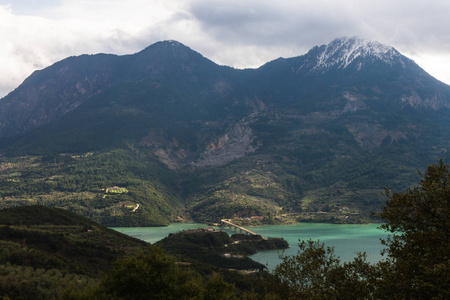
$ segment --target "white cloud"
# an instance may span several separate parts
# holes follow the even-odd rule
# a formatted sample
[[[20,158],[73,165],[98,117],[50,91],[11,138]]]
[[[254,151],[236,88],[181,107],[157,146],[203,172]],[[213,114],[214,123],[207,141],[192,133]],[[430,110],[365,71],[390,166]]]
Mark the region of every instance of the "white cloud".
[[[430,55],[426,54],[422,55],[410,55],[409,57],[415,61],[419,66],[426,66],[426,71],[437,79],[445,83],[450,84],[450,52],[445,54],[435,55]]]
[[[4,92],[16,86],[19,80],[23,80],[25,75],[29,75],[32,70],[37,68],[41,68],[47,65],[52,61],[48,58],[53,54],[49,51],[44,51],[42,46],[49,42],[49,39],[42,39],[38,38],[40,30],[52,31],[56,24],[39,17],[14,16],[9,7],[4,7],[0,6],[0,39],[3,43],[0,47],[0,92]]]
[[[280,56],[289,57],[303,54],[313,46],[330,42],[333,38],[354,35],[379,41],[392,46],[413,59],[433,75],[450,84],[450,31],[450,2],[446,0],[430,0],[426,1],[412,0],[370,0],[366,1],[348,0],[319,0],[314,2],[307,0],[249,0],[243,1],[221,0],[126,0],[39,0],[0,0],[0,97],[17,86],[36,69],[40,69],[68,56],[102,52],[120,54],[134,53],[159,40],[176,39],[218,63],[238,67],[256,67]]]
[[[249,66],[254,67],[280,56],[287,57],[303,54],[313,46],[327,43],[336,37],[349,36],[357,36],[378,41],[395,47],[404,54],[413,59],[430,73],[445,82],[450,83],[450,61],[447,53],[450,53],[450,33],[447,29],[450,25],[450,2],[441,0],[422,1],[400,0],[392,1],[388,0],[366,1],[344,0],[339,1],[325,0],[312,2],[307,0],[290,1],[249,0],[238,4],[232,1],[224,0],[211,1],[200,0],[191,3],[191,12],[205,33],[220,46],[215,53],[211,52],[210,57],[219,59],[221,63],[240,67]]]
[[[0,6],[0,38],[1,42],[0,51],[0,97],[16,87],[35,70],[43,68],[68,56],[104,52],[120,54],[125,54],[136,51],[164,37],[158,28],[165,28],[160,23],[171,19],[173,15],[178,13],[177,7],[167,5],[165,1],[148,1],[139,0],[127,1],[86,1],[66,0],[53,7],[45,7],[38,11],[40,16],[32,16],[27,9],[25,14],[15,14],[16,9],[11,5]],[[18,6],[17,11],[23,11]]]

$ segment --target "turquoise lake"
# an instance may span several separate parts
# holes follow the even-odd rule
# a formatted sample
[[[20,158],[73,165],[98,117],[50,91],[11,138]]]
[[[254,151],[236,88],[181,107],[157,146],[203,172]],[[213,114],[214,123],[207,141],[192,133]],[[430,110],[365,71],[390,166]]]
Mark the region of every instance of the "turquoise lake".
[[[366,252],[368,261],[372,262],[376,262],[384,258],[379,254],[383,247],[380,242],[380,238],[386,238],[388,234],[378,229],[380,224],[347,225],[337,224],[307,223],[299,223],[291,225],[270,225],[249,227],[249,229],[265,237],[283,237],[289,244],[291,248],[284,250],[284,255],[295,255],[298,250],[298,240],[319,240],[327,246],[334,246],[336,255],[340,257],[342,261],[348,261],[353,259],[357,252]],[[150,243],[154,243],[173,233],[186,229],[207,228],[208,225],[196,223],[175,223],[165,227],[128,227],[112,228],[112,229],[145,241]],[[270,250],[266,251],[261,251],[250,257],[255,260],[266,265],[270,271],[281,261],[279,258],[279,251],[275,250]],[[222,228],[226,233],[235,233]]]

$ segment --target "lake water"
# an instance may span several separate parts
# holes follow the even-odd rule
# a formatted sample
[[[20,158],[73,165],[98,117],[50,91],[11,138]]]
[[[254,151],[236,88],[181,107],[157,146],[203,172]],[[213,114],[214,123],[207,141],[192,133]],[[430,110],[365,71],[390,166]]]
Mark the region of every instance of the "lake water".
[[[202,228],[208,228],[209,226],[204,224],[198,223],[173,223],[169,225],[162,227],[116,227],[110,228],[125,234],[142,240],[148,242],[152,244],[166,237],[171,233],[175,233],[184,230]]]
[[[334,246],[336,255],[340,257],[342,261],[349,261],[353,259],[357,252],[366,252],[368,261],[371,262],[376,262],[382,259],[380,252],[383,248],[380,242],[380,238],[386,238],[387,234],[385,232],[378,229],[379,224],[348,225],[338,224],[306,223],[299,223],[291,225],[270,225],[249,227],[249,229],[265,237],[283,237],[289,244],[291,248],[284,250],[284,255],[295,255],[298,250],[298,240],[319,240],[327,246]],[[207,228],[208,225],[196,223],[175,223],[165,227],[128,227],[112,228],[112,229],[145,241],[150,243],[154,243],[173,233],[186,229]],[[268,266],[268,270],[273,270],[274,267],[282,261],[279,258],[279,251],[275,250],[265,250],[251,256],[252,259]],[[225,230],[226,232],[235,233],[231,231]]]

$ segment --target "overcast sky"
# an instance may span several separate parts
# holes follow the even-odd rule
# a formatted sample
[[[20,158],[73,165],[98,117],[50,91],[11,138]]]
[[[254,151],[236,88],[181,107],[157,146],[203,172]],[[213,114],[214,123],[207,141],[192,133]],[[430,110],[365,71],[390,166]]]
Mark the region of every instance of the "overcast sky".
[[[256,67],[276,58],[302,55],[315,45],[326,44],[338,37],[354,36],[377,41],[393,47],[416,62],[429,73],[450,85],[450,0],[277,0],[97,0],[0,0],[0,98],[16,87],[35,70],[44,68],[68,56],[99,53],[128,54],[137,52],[157,41],[172,39],[179,41],[219,64],[242,68]]]

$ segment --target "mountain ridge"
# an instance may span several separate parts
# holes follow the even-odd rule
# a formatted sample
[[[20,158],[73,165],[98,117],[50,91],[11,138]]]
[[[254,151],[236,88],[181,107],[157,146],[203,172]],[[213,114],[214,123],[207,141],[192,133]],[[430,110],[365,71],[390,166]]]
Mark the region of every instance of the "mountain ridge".
[[[137,194],[151,195],[160,186],[165,191],[141,204],[144,224],[166,223],[175,220],[177,212],[184,211],[183,218],[212,222],[218,217],[250,217],[254,215],[274,216],[294,212],[299,220],[323,220],[339,222],[368,220],[369,211],[381,208],[383,199],[379,196],[384,187],[403,188],[414,182],[416,169],[442,157],[449,157],[450,123],[450,87],[433,78],[413,62],[390,47],[354,38],[344,38],[313,48],[304,55],[271,61],[256,69],[236,69],[220,66],[191,49],[175,41],[158,42],[133,55],[119,56],[99,55],[69,58],[35,74],[14,92],[0,100],[0,133],[5,142],[0,145],[0,152],[11,157],[26,155],[40,156],[94,153],[91,157],[62,163],[68,169],[57,170],[56,165],[41,164],[66,179],[70,184],[56,184],[66,194],[66,186],[76,184],[81,192],[84,186],[90,186],[89,199],[63,202],[68,208],[75,204],[84,207],[81,211],[89,211],[91,203],[102,202],[102,213],[121,211],[128,224],[136,224],[137,216],[123,207],[137,205]],[[116,202],[108,202],[96,194],[101,186],[114,184],[114,171],[103,177],[101,167],[108,155],[133,162],[132,170],[121,162],[117,173],[128,176],[142,185],[129,183],[130,195],[116,195]],[[14,176],[22,171],[4,173],[6,191],[0,197],[5,198],[20,192],[20,200],[30,196],[26,194],[42,181],[18,182]],[[97,184],[87,183],[71,172],[92,172]],[[352,207],[356,212],[347,219],[336,207]],[[114,216],[97,216],[114,225]],[[45,188],[52,192],[54,185],[45,182]],[[163,207],[159,210],[152,210],[152,203]],[[157,219],[155,213],[165,214],[163,218]],[[151,173],[151,169],[158,170],[159,176]],[[149,171],[153,176],[141,178]],[[328,212],[318,217],[317,211]],[[15,111],[21,111],[22,116],[16,116]],[[144,171],[138,166],[141,159]],[[171,185],[164,181],[171,178]]]
[[[360,71],[363,64],[372,64],[377,60],[389,65],[394,64],[400,65],[402,69],[418,67],[415,63],[400,54],[393,48],[374,42],[353,37],[336,39],[327,45],[317,46],[313,48],[304,55],[290,58],[282,58],[269,62],[257,69],[248,69],[240,70],[218,65],[186,46],[174,40],[158,42],[134,54],[120,56],[107,54],[85,55],[67,58],[41,71],[36,71],[29,77],[15,90],[0,100],[0,136],[13,136],[49,122],[76,108],[87,99],[120,82],[150,78],[170,77],[174,74],[185,73],[192,76],[189,84],[195,84],[199,73],[215,74],[220,68],[223,74],[228,73],[226,80],[216,82],[216,91],[226,91],[230,86],[227,82],[230,77],[261,77],[261,75],[249,75],[247,74],[264,73],[264,68],[282,63],[292,69],[290,72],[302,77],[313,77],[316,72],[323,74],[333,69],[344,70],[352,63],[356,63],[355,70]],[[417,93],[412,93],[403,102],[417,105]],[[430,77],[422,74],[418,85],[429,85]],[[436,107],[440,95],[435,95],[436,100],[424,106],[432,105]],[[46,103],[37,103],[38,99],[47,99],[48,104],[46,109],[42,108]],[[450,105],[450,95],[447,91],[445,107]],[[248,73],[244,76],[237,75],[238,73]],[[50,79],[43,79],[50,74]],[[287,72],[277,69],[279,73]],[[359,75],[352,75],[353,79]],[[57,76],[52,78],[51,73]],[[192,75],[195,70],[196,76]],[[63,89],[63,94],[59,93]],[[391,67],[388,72],[392,71]]]
[[[391,47],[386,46],[379,43],[354,37],[350,38],[342,38],[333,40],[330,44],[319,47],[319,50],[323,49],[318,57],[318,61],[314,69],[323,69],[338,64],[338,68],[346,69],[354,60],[359,58],[366,59],[368,58],[381,60],[388,63],[392,62],[393,59],[401,59],[400,62],[402,63],[403,58],[398,51]],[[334,58],[336,53],[341,53],[338,57],[338,59]],[[359,63],[356,68],[359,69],[363,66]]]

